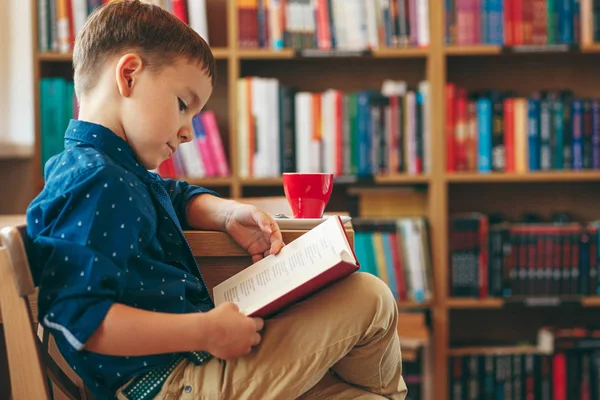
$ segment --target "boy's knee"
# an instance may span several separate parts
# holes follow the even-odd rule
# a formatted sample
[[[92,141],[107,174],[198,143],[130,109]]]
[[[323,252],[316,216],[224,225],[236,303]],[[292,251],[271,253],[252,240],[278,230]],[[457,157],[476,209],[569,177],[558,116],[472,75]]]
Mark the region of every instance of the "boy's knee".
[[[357,272],[349,277],[353,282],[353,291],[359,303],[370,304],[374,305],[381,312],[385,314],[397,314],[397,305],[394,297],[389,287],[384,281],[372,274],[363,272]]]

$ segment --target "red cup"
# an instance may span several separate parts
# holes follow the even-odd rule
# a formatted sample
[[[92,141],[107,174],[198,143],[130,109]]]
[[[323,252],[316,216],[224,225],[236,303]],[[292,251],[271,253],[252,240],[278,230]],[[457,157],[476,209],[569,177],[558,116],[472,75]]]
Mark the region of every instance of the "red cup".
[[[322,218],[326,206],[330,198],[333,187],[333,174],[323,173],[283,173],[283,184],[285,195],[292,210],[293,218]]]

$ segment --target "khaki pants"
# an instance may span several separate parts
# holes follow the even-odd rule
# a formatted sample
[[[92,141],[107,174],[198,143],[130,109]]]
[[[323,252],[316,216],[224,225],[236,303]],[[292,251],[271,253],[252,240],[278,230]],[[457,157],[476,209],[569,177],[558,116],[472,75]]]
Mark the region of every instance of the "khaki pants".
[[[162,399],[182,399],[283,400],[300,398],[305,399],[405,399],[407,390],[401,374],[401,355],[397,327],[397,306],[389,288],[381,280],[367,273],[356,273],[297,304],[271,319],[265,320],[265,327],[261,343],[247,355],[230,362],[214,359],[199,367],[185,360],[170,375],[157,398]],[[124,398],[119,391],[117,395],[120,400]]]

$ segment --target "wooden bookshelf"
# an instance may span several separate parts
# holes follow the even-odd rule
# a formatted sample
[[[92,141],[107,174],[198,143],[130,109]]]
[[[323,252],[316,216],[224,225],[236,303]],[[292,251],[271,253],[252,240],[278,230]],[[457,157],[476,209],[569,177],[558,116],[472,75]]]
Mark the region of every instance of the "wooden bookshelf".
[[[584,182],[589,181],[593,182],[600,181],[600,171],[550,171],[548,172],[542,171],[519,174],[515,173],[490,173],[486,174],[480,173],[452,173],[446,174],[446,180],[450,183],[511,183],[558,182]]]
[[[483,314],[505,308],[503,299],[466,299],[452,298],[449,293],[450,278],[448,224],[450,213],[461,211],[502,211],[511,216],[539,208],[547,213],[557,210],[573,210],[586,217],[598,216],[596,199],[600,192],[596,184],[600,179],[600,171],[564,172],[540,172],[521,174],[504,174],[446,173],[445,100],[445,83],[453,82],[472,91],[493,88],[501,90],[516,90],[524,94],[547,88],[570,88],[580,96],[600,96],[600,86],[597,82],[597,66],[600,59],[600,44],[586,46],[571,54],[506,54],[501,46],[447,46],[444,34],[444,1],[429,0],[430,45],[426,48],[405,48],[379,49],[362,56],[303,56],[290,49],[279,50],[240,48],[237,43],[238,31],[236,2],[232,0],[207,0],[211,42],[218,66],[218,83],[207,106],[216,110],[232,175],[226,178],[190,179],[192,183],[212,188],[227,196],[239,198],[246,194],[281,194],[281,178],[243,178],[238,175],[237,138],[237,81],[240,77],[253,75],[272,76],[300,86],[307,90],[323,91],[333,87],[343,90],[354,90],[361,87],[377,89],[385,78],[405,79],[411,86],[423,79],[429,81],[430,111],[430,141],[431,169],[426,175],[399,174],[374,177],[371,187],[414,186],[426,190],[426,211],[430,226],[434,282],[434,300],[421,304],[406,302],[398,303],[400,309],[427,309],[431,314],[434,356],[433,387],[435,400],[448,400],[448,356],[457,353],[449,348],[454,336],[449,326],[456,325],[477,331],[477,322],[459,315],[472,312]],[[71,54],[42,53],[37,52],[37,0],[31,0],[33,12],[35,127],[36,136],[34,177],[38,190],[43,184],[40,168],[40,112],[38,88],[41,76],[71,76]],[[587,297],[581,300],[584,307],[600,307],[600,297]],[[399,194],[393,190],[382,190],[380,195],[393,198]],[[512,311],[516,319],[521,314],[518,307]],[[592,196],[586,196],[584,190],[591,190]],[[558,187],[560,194],[553,196]]]

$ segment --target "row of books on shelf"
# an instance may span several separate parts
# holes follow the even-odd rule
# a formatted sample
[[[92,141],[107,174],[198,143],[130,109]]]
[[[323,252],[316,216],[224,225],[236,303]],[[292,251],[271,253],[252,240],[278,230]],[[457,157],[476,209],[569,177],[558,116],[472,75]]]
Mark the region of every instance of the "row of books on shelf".
[[[370,273],[382,279],[390,288],[395,298],[399,301],[425,302],[432,299],[433,293],[433,282],[428,221],[422,217],[407,217],[395,219],[377,219],[357,218],[353,219],[353,227],[355,231],[355,252],[360,264],[361,271]]]
[[[535,344],[516,346],[512,348],[500,347],[488,347],[470,351],[466,354],[449,356],[449,364],[450,400],[478,399],[509,400],[517,399],[564,400],[588,400],[600,398],[600,330],[581,327],[571,328],[551,328],[543,327],[538,333],[539,340]]]
[[[275,78],[247,77],[238,80],[237,86],[238,98],[238,162],[240,177],[279,177],[282,172],[325,172],[340,175],[366,176],[404,172],[411,174],[425,173],[429,171],[429,92],[427,82],[420,82],[417,88],[410,89],[404,82],[385,81],[381,91],[367,90],[356,92],[344,92],[332,89],[322,92],[307,92],[282,84]]]
[[[88,17],[94,9],[112,0],[37,0],[38,49],[42,52],[52,51],[56,52],[67,53],[72,52],[75,38],[84,25]],[[208,33],[206,7],[206,0],[145,0],[143,1],[161,6],[171,12],[184,22],[188,24],[208,42]]]
[[[599,251],[600,247],[598,231],[600,220],[587,223],[567,222],[531,222],[531,223],[500,221],[481,213],[460,213],[451,215],[450,232],[451,295],[457,297],[473,297],[477,298],[523,296],[600,295],[600,283],[598,276]]]
[[[535,92],[529,97],[515,95],[513,92],[489,91],[470,92],[449,82],[446,86],[446,117],[445,126],[447,141],[447,170],[451,172],[457,171],[498,172],[524,172],[531,171],[600,169],[600,99],[578,97],[568,90]]]
[[[282,48],[331,50],[333,49],[358,51],[386,47],[427,46],[429,42],[429,0],[238,0],[239,42],[240,47],[249,48],[270,48],[278,50]]]
[[[402,374],[408,390],[407,396],[405,400],[433,400],[433,346],[431,336],[430,329],[427,323],[427,316],[425,311],[400,311],[398,315],[398,333],[400,340],[402,355]]]
[[[450,44],[463,45],[490,44],[510,46],[528,45],[587,44],[600,40],[600,26],[599,22],[600,10],[594,0],[446,0],[445,5],[446,42]]]
[[[60,78],[42,78],[39,83],[40,103],[40,115],[41,119],[40,128],[40,134],[41,168],[43,168],[47,160],[53,156],[61,152],[64,148],[64,135],[71,118],[77,119],[78,113],[78,103],[75,94],[73,82]]]
[[[158,168],[158,172],[162,177],[169,178],[178,178],[182,177],[191,178],[197,178],[226,177],[230,175],[230,170],[225,150],[221,138],[215,113],[211,110],[201,111],[199,115],[193,118],[193,122],[194,136],[190,142],[180,145],[178,151],[173,156],[162,163]]]

